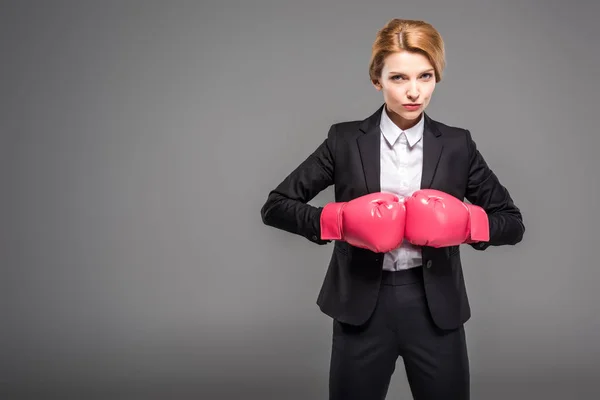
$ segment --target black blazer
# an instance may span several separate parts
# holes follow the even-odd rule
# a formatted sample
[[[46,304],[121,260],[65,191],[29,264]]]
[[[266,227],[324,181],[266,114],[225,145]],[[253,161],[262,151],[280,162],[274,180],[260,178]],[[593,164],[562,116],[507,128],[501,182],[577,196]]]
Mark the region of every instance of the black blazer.
[[[380,120],[383,104],[374,114],[362,121],[343,122],[332,125],[324,142],[271,192],[261,210],[261,214],[264,224],[300,235],[317,244],[329,243],[320,239],[320,215],[322,208],[306,204],[328,186],[334,185],[335,201],[345,202],[369,193],[380,191]],[[490,246],[513,245],[521,241],[525,230],[520,210],[516,207],[509,193],[485,162],[468,130],[449,126],[433,120],[425,113],[423,140],[423,164],[421,188],[437,189],[482,207],[489,216],[490,242],[471,244],[474,249],[483,250]],[[341,322],[356,325],[363,323],[369,318],[375,306],[381,282],[383,254],[355,247],[341,241],[335,241],[329,265],[317,301],[321,311]],[[424,280],[428,305],[435,324],[442,329],[453,329],[467,321],[471,315],[462,269],[459,246],[436,248],[424,246],[422,250]]]

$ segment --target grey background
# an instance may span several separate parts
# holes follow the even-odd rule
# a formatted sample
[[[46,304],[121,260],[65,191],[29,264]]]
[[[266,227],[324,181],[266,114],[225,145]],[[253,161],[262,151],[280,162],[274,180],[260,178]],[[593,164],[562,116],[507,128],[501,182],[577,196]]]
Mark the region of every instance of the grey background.
[[[466,324],[474,399],[591,398],[600,394],[597,384],[600,366],[597,253],[599,144],[596,122],[598,110],[598,2],[445,0],[395,1],[158,1],[63,2],[3,1],[0,7],[0,213],[0,388],[2,398],[119,399],[326,399],[332,321],[320,312],[315,303],[332,249],[262,225],[259,211],[269,192],[323,140],[331,123],[366,118],[383,102],[368,80],[370,47],[378,29],[393,17],[428,20],[440,31],[446,42],[448,67],[427,111],[436,120],[470,129],[482,153],[522,210],[527,230],[521,245],[478,252],[466,247],[462,254],[473,318]],[[388,399],[411,398],[400,359]],[[330,187],[310,203],[320,205],[333,199]]]

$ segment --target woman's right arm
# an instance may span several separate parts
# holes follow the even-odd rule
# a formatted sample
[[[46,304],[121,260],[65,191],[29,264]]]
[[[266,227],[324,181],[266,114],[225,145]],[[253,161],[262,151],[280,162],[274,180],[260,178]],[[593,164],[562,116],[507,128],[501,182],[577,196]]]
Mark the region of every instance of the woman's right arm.
[[[261,210],[261,216],[264,224],[292,233],[300,235],[317,244],[325,244],[330,241],[320,239],[320,217],[322,208],[306,204],[322,191],[334,183],[334,161],[336,133],[335,125],[332,125],[324,142],[274,189],[270,192],[266,201]]]

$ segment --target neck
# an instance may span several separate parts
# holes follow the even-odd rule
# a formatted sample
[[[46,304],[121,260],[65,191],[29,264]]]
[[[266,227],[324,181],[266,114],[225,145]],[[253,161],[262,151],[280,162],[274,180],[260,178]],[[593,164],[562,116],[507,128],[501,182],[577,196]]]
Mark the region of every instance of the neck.
[[[422,113],[417,116],[416,118],[412,119],[408,119],[404,118],[398,114],[388,108],[386,103],[386,111],[388,115],[392,122],[402,130],[406,130],[411,128],[417,124],[421,120]]]

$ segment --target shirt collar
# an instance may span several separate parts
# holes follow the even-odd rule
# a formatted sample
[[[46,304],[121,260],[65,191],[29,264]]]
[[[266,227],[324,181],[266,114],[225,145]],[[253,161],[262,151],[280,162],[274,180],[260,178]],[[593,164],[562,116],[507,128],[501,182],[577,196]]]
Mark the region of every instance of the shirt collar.
[[[424,123],[424,118],[422,112],[419,122],[409,129],[403,131],[391,120],[387,113],[385,105],[382,111],[380,126],[380,130],[390,146],[394,146],[400,135],[404,132],[410,147],[413,147],[423,137]]]

